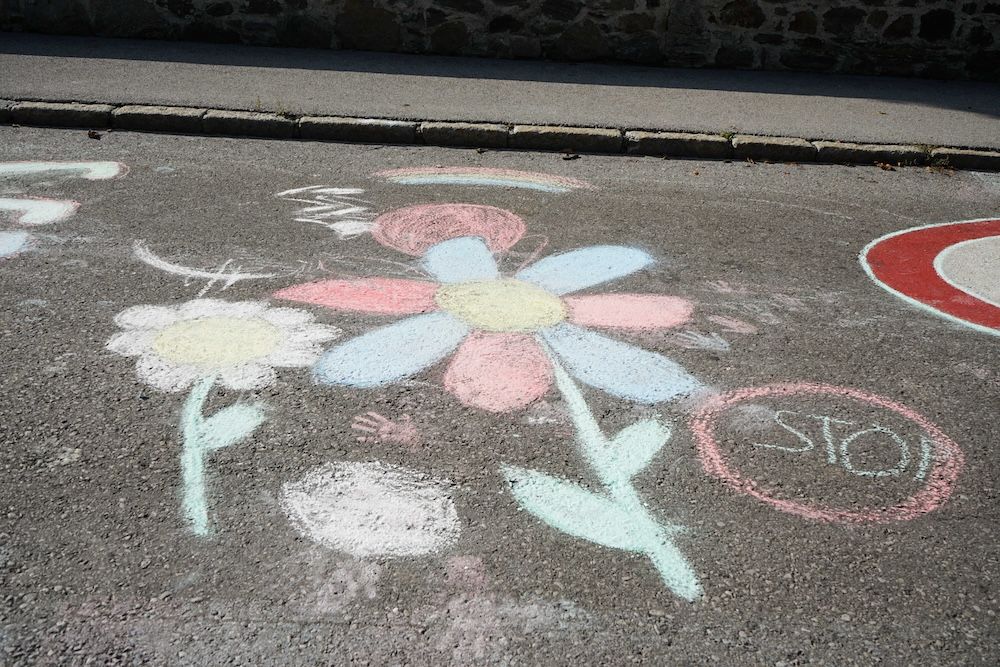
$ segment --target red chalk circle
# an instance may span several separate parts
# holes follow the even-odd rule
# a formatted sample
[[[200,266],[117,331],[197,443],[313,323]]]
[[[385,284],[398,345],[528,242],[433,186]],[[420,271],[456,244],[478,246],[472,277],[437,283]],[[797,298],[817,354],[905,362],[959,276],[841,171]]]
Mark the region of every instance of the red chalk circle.
[[[908,407],[884,397],[854,389],[821,384],[798,383],[794,384],[781,384],[734,390],[713,398],[701,407],[690,419],[689,424],[695,436],[700,459],[706,472],[722,480],[736,491],[753,497],[781,511],[818,521],[841,523],[884,523],[909,520],[936,509],[947,500],[964,465],[964,456],[957,444],[926,418]],[[818,506],[775,497],[769,489],[760,488],[754,480],[743,477],[728,465],[715,437],[714,429],[721,413],[745,401],[768,397],[792,397],[813,395],[845,397],[894,412],[919,426],[930,438],[935,446],[934,464],[928,472],[926,486],[900,504],[891,507],[850,510]]]
[[[526,226],[522,218],[509,211],[491,206],[468,204],[430,204],[405,207],[382,214],[375,221],[372,235],[381,244],[410,255],[419,256],[432,246],[445,240],[467,236],[482,237],[493,253],[507,250],[519,241],[525,232]]]

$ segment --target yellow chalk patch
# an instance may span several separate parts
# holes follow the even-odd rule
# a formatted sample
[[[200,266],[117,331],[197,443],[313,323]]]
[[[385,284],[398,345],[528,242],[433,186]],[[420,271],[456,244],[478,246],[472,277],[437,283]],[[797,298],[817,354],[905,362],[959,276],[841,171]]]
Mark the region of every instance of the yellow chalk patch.
[[[206,366],[222,366],[239,364],[264,356],[275,350],[281,341],[281,333],[278,328],[263,320],[222,317],[210,317],[201,319],[182,321],[167,327],[156,337],[153,347],[160,356],[173,362]]]
[[[510,279],[462,283],[442,286],[435,294],[435,300],[440,307],[458,317],[477,329],[494,332],[534,331],[560,323],[567,317],[567,311],[561,300],[543,289],[526,282]]]

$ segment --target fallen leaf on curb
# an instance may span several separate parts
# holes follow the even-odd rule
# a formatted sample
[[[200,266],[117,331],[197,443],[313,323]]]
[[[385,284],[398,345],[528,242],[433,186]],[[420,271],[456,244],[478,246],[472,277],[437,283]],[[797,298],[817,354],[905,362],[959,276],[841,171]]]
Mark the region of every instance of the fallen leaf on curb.
[[[879,169],[887,171],[896,171],[896,168],[892,165],[888,163],[882,162],[876,162],[875,164]]]
[[[101,133],[95,130],[89,130],[87,134],[88,137],[92,139],[99,140],[103,137],[102,136]]]

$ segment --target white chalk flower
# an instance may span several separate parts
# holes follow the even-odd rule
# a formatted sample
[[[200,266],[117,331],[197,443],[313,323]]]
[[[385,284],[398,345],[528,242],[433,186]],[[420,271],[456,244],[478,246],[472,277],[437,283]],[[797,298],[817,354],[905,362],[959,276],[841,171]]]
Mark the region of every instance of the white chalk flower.
[[[276,378],[275,367],[309,367],[321,353],[321,344],[337,338],[341,332],[336,327],[315,323],[312,314],[298,309],[271,306],[261,301],[230,302],[214,299],[197,299],[175,306],[143,305],[129,308],[117,315],[114,322],[124,330],[111,338],[106,345],[110,350],[126,356],[139,356],[135,371],[141,380],[157,389],[168,392],[184,391],[200,379],[214,377],[219,384],[234,390],[258,389],[272,384]]]
[[[458,538],[461,526],[454,504],[447,491],[448,481],[432,478],[420,472],[375,462],[343,462],[323,465],[311,471],[300,481],[283,485],[283,505],[293,524],[305,536],[323,545],[359,557],[399,557],[424,555],[441,550]]]

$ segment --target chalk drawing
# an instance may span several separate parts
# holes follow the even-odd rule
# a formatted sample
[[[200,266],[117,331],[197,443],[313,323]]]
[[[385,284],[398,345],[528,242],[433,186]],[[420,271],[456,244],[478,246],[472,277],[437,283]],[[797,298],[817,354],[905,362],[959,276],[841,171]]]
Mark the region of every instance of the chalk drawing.
[[[276,297],[340,310],[414,316],[362,335],[327,351],[314,368],[314,376],[320,383],[367,388],[382,386],[407,378],[456,353],[445,374],[445,387],[466,405],[499,413],[522,408],[546,394],[552,383],[552,365],[542,346],[549,348],[578,380],[617,396],[651,404],[694,392],[701,384],[674,362],[667,358],[584,329],[577,324],[623,330],[655,330],[678,325],[690,317],[691,303],[678,297],[654,295],[593,295],[563,298],[565,294],[622,277],[652,264],[652,258],[642,250],[621,246],[598,246],[550,256],[508,277],[501,277],[486,240],[480,237],[458,237],[429,246],[420,263],[439,283],[393,279],[332,280],[295,286],[275,292]],[[594,299],[601,307],[588,305]]]
[[[549,193],[564,193],[576,190],[594,190],[594,186],[581,180],[536,172],[530,172],[506,169],[466,167],[420,167],[389,170],[377,172],[374,176],[383,178],[394,183],[406,185],[451,185],[518,188],[536,190]]]
[[[691,417],[690,426],[695,435],[701,461],[706,472],[722,480],[734,490],[755,498],[781,511],[818,521],[842,523],[881,523],[910,520],[937,509],[949,498],[964,464],[964,456],[960,448],[932,422],[913,410],[890,399],[854,389],[827,385],[803,383],[799,384],[781,384],[732,391],[710,400]],[[793,399],[798,397],[829,397],[853,400],[866,406],[884,409],[913,424],[921,431],[920,462],[914,479],[925,482],[923,488],[896,506],[853,510],[814,505],[781,498],[755,481],[741,476],[727,461],[715,436],[715,427],[723,413],[748,401],[763,398],[780,398]],[[827,445],[827,462],[836,463],[838,459],[848,471],[861,476],[877,477],[901,473],[909,465],[910,456],[901,437],[882,426],[876,425],[858,430],[835,443],[832,433],[835,424],[848,425],[852,423],[820,416]],[[850,459],[850,447],[865,435],[877,432],[887,435],[902,449],[897,471],[891,470],[868,471],[855,468]],[[775,419],[804,444],[794,448],[783,448],[788,452],[806,452],[814,447],[813,440],[799,428],[789,426],[786,416],[792,412],[785,410],[777,413]]]
[[[15,255],[31,246],[33,237],[26,232],[18,231],[8,231],[4,232],[0,232],[0,259]]]
[[[461,523],[449,492],[450,482],[408,469],[374,462],[341,462],[325,464],[311,471],[300,481],[287,483],[282,488],[282,504],[293,524],[302,535],[322,545],[360,557],[405,557],[426,555],[443,550],[456,541],[461,532]]]
[[[741,320],[727,316],[720,316],[715,315],[707,317],[707,319],[717,325],[725,331],[731,333],[751,335],[758,333],[758,328],[751,324]]]
[[[508,248],[523,235],[523,222],[508,211],[465,204],[406,208],[380,217],[374,235],[387,245],[411,253],[421,252],[420,265],[436,282],[375,278],[321,281],[279,290],[274,296],[338,310],[411,316],[328,349],[312,370],[319,383],[364,388],[380,387],[412,376],[453,354],[444,376],[444,386],[464,404],[498,413],[524,408],[546,394],[554,383],[564,397],[584,459],[593,467],[604,487],[599,494],[542,472],[511,466],[503,467],[513,493],[523,507],[556,529],[604,546],[640,553],[649,558],[670,590],[689,601],[701,593],[697,577],[670,538],[680,527],[658,522],[644,506],[630,480],[647,466],[669,438],[670,428],[656,419],[641,420],[610,439],[604,436],[586,404],[576,380],[626,400],[651,404],[688,396],[702,389],[702,384],[669,358],[588,330],[581,325],[625,331],[651,331],[679,326],[690,318],[693,304],[678,297],[644,294],[568,296],[576,292],[635,273],[655,262],[647,252],[626,246],[595,246],[548,256],[505,277],[498,268],[494,253]],[[431,225],[413,224],[413,219],[431,221]]]
[[[683,599],[692,600],[701,595],[701,586],[693,569],[672,541],[672,536],[682,530],[681,526],[657,521],[646,508],[632,483],[632,478],[646,468],[670,438],[671,428],[657,419],[643,420],[628,426],[610,439],[604,435],[577,385],[550,351],[556,383],[563,396],[574,424],[581,453],[601,481],[603,492],[595,493],[575,483],[534,470],[506,465],[504,471],[514,496],[524,508],[556,529],[603,546],[642,554],[649,558],[668,588]]]
[[[223,291],[240,281],[269,279],[283,276],[277,273],[255,273],[243,272],[240,267],[229,267],[233,260],[228,260],[215,270],[206,270],[193,268],[170,262],[161,258],[153,252],[143,240],[136,240],[133,244],[133,253],[136,258],[153,268],[185,278],[185,284],[194,279],[208,281],[196,296],[202,296],[217,283],[221,282]]]
[[[728,351],[731,347],[728,341],[723,338],[720,334],[714,332],[704,333],[690,330],[686,330],[673,334],[672,339],[678,344],[683,347],[691,349],[702,349],[711,351],[722,352]]]
[[[440,242],[465,236],[478,237],[484,240],[490,251],[495,253],[508,250],[523,237],[526,227],[523,219],[509,211],[490,206],[471,204],[429,204],[406,207],[388,212],[376,218],[372,232],[374,239],[385,246],[418,257]]]
[[[183,443],[181,458],[184,515],[195,535],[208,535],[210,526],[205,476],[206,461],[212,451],[246,440],[265,420],[264,404],[238,402],[205,417],[204,407],[213,386],[218,385],[234,390],[253,390],[272,385],[277,379],[276,367],[309,367],[321,353],[320,345],[337,337],[341,331],[333,327],[314,323],[312,315],[301,310],[269,307],[265,302],[229,302],[211,299],[198,299],[175,306],[143,305],[125,309],[114,320],[123,331],[113,336],[107,344],[108,349],[121,355],[138,357],[136,372],[141,381],[163,392],[179,392],[191,389],[182,411],[181,428]]]
[[[795,436],[802,444],[796,447],[791,447],[769,443],[754,443],[754,447],[767,448],[792,453],[803,453],[815,450],[815,442],[809,435],[786,421],[786,415],[801,422],[803,416],[820,424],[824,443],[827,463],[841,466],[852,474],[864,477],[877,477],[898,476],[905,472],[911,461],[911,449],[909,443],[894,430],[879,424],[864,425],[859,429],[844,429],[859,426],[856,422],[836,418],[826,415],[813,415],[790,410],[777,410],[774,415],[774,421],[779,427]],[[862,442],[870,445],[891,442],[900,451],[897,464],[891,468],[872,470],[859,469],[853,465],[850,450],[852,446]],[[920,459],[913,480],[923,480],[932,454],[933,443],[922,436],[919,443]],[[835,435],[835,430],[848,433],[839,437]]]
[[[0,178],[23,178],[41,175],[61,175],[92,180],[104,180],[125,174],[129,170],[125,165],[117,162],[0,162]],[[7,217],[15,224],[31,227],[50,224],[64,220],[74,215],[80,207],[80,203],[72,200],[26,197],[0,197],[0,217]],[[35,237],[24,230],[0,231],[0,259],[20,253],[34,244]]]
[[[887,234],[866,245],[859,257],[863,269],[876,284],[900,299],[943,318],[984,333],[1000,335],[1000,281],[996,280],[1000,272],[1000,219],[977,219],[964,221],[919,226]]]
[[[320,225],[335,232],[340,239],[350,238],[370,232],[373,225],[374,215],[371,211],[372,203],[360,197],[365,191],[359,188],[349,188],[315,185],[286,190],[275,195],[286,200],[309,204],[295,212],[295,221]]]
[[[42,175],[46,176],[57,175],[82,178],[88,180],[106,180],[122,176],[128,173],[128,167],[123,163],[108,161],[38,161],[34,162],[27,161],[23,162],[6,162],[0,163],[0,177],[11,178],[21,178],[29,176]]]
[[[78,202],[66,200],[56,200],[40,198],[0,198],[0,212],[10,212],[12,221],[18,224],[29,226],[45,225],[60,221],[70,217],[76,212],[80,205]]]
[[[365,443],[383,443],[400,445],[412,450],[420,447],[420,436],[416,426],[409,415],[403,415],[397,420],[391,420],[375,412],[370,411],[354,417],[351,428],[363,434],[357,437],[358,442]]]

